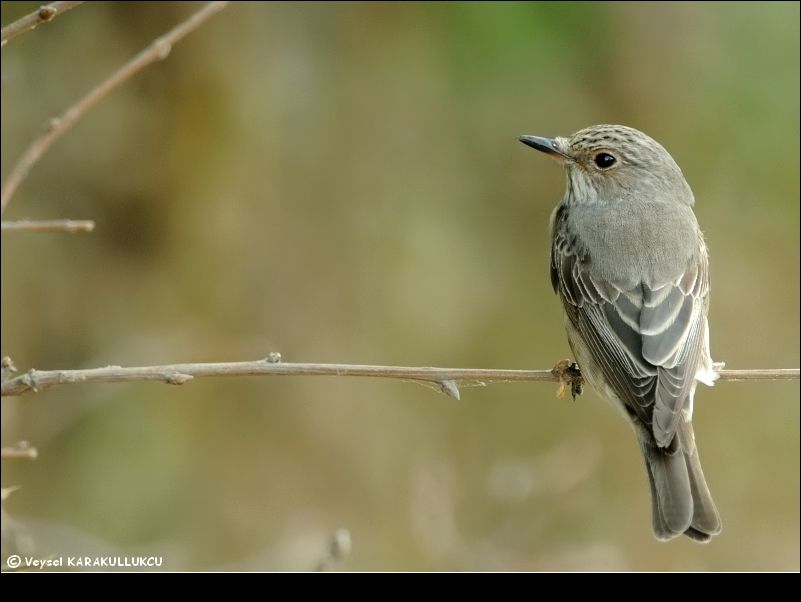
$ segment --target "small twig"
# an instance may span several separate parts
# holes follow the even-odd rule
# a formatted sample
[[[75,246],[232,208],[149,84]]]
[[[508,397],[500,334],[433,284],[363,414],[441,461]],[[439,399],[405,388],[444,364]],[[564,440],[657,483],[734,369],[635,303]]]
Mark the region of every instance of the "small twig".
[[[32,167],[52,144],[56,140],[78,122],[83,115],[111,91],[150,64],[167,58],[173,45],[195,29],[214,14],[225,8],[228,2],[211,2],[164,35],[157,39],[61,115],[49,121],[44,132],[35,139],[12,168],[0,192],[0,214],[4,212],[9,201]]]
[[[75,370],[53,370],[45,371],[31,370],[24,374],[5,380],[2,384],[2,396],[15,396],[31,391],[36,392],[52,386],[82,383],[112,383],[140,381],[158,381],[169,384],[179,385],[184,384],[196,377],[243,376],[310,376],[314,375],[375,377],[414,381],[431,385],[452,396],[453,390],[443,391],[443,382],[446,389],[456,388],[458,384],[462,386],[481,385],[492,382],[535,381],[560,382],[560,377],[553,374],[552,370],[523,370],[467,369],[306,363],[280,363],[272,356],[258,361],[215,363],[195,363],[138,367],[109,366],[102,368]],[[727,370],[720,372],[720,380],[799,380],[799,369],[772,369],[768,370]]]
[[[40,24],[50,21],[57,16],[83,3],[82,1],[57,1],[41,7],[35,11],[2,28],[1,34],[2,38],[1,46],[5,46],[8,41],[20,34],[35,28]]]
[[[13,374],[17,373],[17,369],[12,359],[8,356],[4,356],[1,363],[2,369],[2,377],[1,379],[3,382],[9,379]]]
[[[4,460],[9,459],[22,459],[35,460],[38,456],[38,452],[36,448],[31,446],[27,441],[21,441],[13,445],[0,449],[0,458]]]
[[[21,486],[13,486],[6,488],[0,488],[0,501],[6,501],[12,494],[21,489]]]
[[[721,370],[718,372],[719,376],[719,380],[724,381],[767,380],[799,380],[799,369],[747,369],[745,370]]]
[[[438,381],[440,392],[457,400],[460,400],[460,393],[457,382],[452,379],[448,379],[444,380]]]
[[[53,233],[85,233],[92,232],[95,227],[95,222],[91,220],[74,220],[66,219],[64,220],[28,220],[2,221],[2,232]]]
[[[350,531],[341,527],[335,531],[331,536],[324,556],[317,564],[315,568],[316,572],[322,572],[332,570],[347,559],[352,549],[352,541]]]

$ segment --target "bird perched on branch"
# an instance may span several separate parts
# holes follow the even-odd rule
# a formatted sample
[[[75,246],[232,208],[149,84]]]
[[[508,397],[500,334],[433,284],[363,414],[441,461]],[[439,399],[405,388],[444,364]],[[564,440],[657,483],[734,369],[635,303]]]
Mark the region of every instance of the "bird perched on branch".
[[[721,531],[720,519],[703,475],[692,427],[693,398],[698,380],[711,386],[717,378],[710,355],[708,322],[709,288],[707,248],[693,211],[694,197],[678,165],[661,145],[638,130],[618,125],[596,125],[566,137],[520,136],[520,142],[543,152],[563,165],[567,176],[567,191],[551,216],[550,279],[563,304],[568,339],[584,379],[620,409],[636,433],[645,462],[651,492],[653,529],[657,539],[668,540],[682,534],[703,543]]]

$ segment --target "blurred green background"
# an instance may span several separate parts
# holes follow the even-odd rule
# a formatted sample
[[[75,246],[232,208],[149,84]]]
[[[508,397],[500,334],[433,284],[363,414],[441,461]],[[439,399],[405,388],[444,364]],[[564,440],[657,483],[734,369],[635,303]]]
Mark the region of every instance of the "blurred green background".
[[[235,3],[176,46],[168,60],[152,66],[109,96],[51,149],[17,193],[3,218],[89,218],[98,221],[93,235],[2,235],[2,349],[21,370],[257,359],[279,350],[287,361],[545,369],[570,354],[547,272],[547,221],[565,183],[558,167],[516,142],[517,134],[564,135],[594,123],[621,123],[640,128],[664,144],[682,167],[697,197],[697,213],[712,253],[712,356],[732,368],[799,367],[799,3],[620,3]],[[201,379],[179,388],[149,383],[65,387],[2,401],[2,444],[28,439],[41,453],[35,462],[3,461],[2,486],[21,485],[4,507],[36,554],[158,554],[169,569],[306,570],[316,565],[334,528],[348,528],[354,544],[345,570],[799,570],[799,382],[726,382],[698,389],[695,424],[705,472],[724,521],[724,532],[707,547],[683,539],[660,545],[652,536],[646,479],[634,435],[617,413],[591,391],[576,402],[556,399],[552,383],[502,384],[463,391],[459,402],[415,384],[355,378],[275,378]],[[14,40],[2,50],[2,176],[42,125],[154,39],[201,5],[194,3],[90,3]],[[3,25],[36,8],[38,3],[2,2]]]

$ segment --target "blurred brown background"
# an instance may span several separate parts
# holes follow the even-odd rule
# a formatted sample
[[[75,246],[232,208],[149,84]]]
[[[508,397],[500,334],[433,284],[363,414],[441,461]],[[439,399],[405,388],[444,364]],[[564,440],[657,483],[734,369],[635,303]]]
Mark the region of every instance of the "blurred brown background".
[[[3,218],[89,218],[98,221],[93,235],[5,234],[2,238],[2,349],[22,370],[258,359],[275,350],[291,361],[543,369],[570,354],[547,272],[547,220],[565,185],[559,168],[515,141],[518,134],[563,135],[594,123],[623,123],[643,130],[664,144],[682,167],[697,197],[697,212],[711,250],[713,287],[711,329],[713,357],[732,368],[799,367],[799,4],[763,3],[329,3],[233,4],[174,48],[172,54],[114,92],[51,149],[18,192]],[[463,391],[460,403],[414,384],[380,380],[278,377],[199,380],[180,388],[151,384],[69,386],[2,402],[2,444],[28,439],[41,451],[36,462],[3,461],[2,486],[22,485],[4,507],[34,540],[37,554],[158,554],[169,569],[312,569],[334,528],[349,528],[354,545],[346,570],[799,570],[799,382],[728,382],[698,389],[695,424],[705,472],[724,521],[724,532],[707,547],[680,540],[660,545],[651,534],[647,484],[635,438],[619,415],[591,391],[575,403],[556,399],[552,384],[501,384]],[[197,3],[89,3],[9,43],[2,51],[2,176],[41,126],[155,38],[198,8]],[[3,25],[36,8],[38,3],[2,2]]]

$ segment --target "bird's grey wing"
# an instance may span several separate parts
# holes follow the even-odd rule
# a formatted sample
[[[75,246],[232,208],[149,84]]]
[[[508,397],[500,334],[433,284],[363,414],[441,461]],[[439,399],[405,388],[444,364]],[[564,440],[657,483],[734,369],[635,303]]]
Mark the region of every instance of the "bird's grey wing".
[[[706,316],[708,304],[708,274],[706,253],[702,246],[699,254],[691,260],[681,276],[655,289],[642,285],[643,294],[639,325],[639,330],[642,340],[642,358],[658,368],[658,383],[656,388],[652,420],[652,430],[658,444],[663,447],[667,446],[673,438],[680,421],[682,409],[691,411],[692,395],[700,360],[706,349]]]
[[[708,281],[705,253],[693,260],[681,276],[656,286],[642,283],[631,289],[623,290],[594,271],[589,251],[563,226],[567,216],[557,213],[554,218],[551,257],[551,277],[554,288],[561,296],[568,318],[581,336],[608,385],[614,390],[629,412],[651,428],[659,447],[667,447],[673,440],[682,411],[686,406],[693,386],[699,355],[704,348]]]

